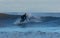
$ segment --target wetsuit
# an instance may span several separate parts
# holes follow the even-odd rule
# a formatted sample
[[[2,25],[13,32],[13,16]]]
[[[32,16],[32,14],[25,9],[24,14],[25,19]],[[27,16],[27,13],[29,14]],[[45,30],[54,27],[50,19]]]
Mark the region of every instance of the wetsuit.
[[[21,18],[20,22],[24,22],[25,21],[27,17],[25,13],[24,15],[21,16]]]

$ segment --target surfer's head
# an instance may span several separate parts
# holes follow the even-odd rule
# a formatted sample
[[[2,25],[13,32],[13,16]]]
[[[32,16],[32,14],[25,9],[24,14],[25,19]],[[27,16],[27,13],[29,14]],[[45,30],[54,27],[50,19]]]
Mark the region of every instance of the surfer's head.
[[[27,13],[23,14],[27,16],[28,14]]]
[[[24,14],[27,15],[27,13]]]

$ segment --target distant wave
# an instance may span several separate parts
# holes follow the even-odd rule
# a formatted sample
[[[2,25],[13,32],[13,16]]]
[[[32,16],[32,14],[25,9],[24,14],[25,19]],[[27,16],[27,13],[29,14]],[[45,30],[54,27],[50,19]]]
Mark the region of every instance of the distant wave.
[[[13,15],[2,13],[0,13],[0,19],[13,19],[18,18],[22,15]]]
[[[26,14],[31,14],[33,16],[49,16],[60,17],[60,13],[54,13],[50,12],[52,13],[48,12],[49,13],[43,12],[44,13],[40,12],[39,13],[37,12],[33,13],[28,13]],[[14,15],[22,15],[26,12],[7,12],[5,13],[2,14]],[[0,12],[0,14],[1,14],[1,13]]]

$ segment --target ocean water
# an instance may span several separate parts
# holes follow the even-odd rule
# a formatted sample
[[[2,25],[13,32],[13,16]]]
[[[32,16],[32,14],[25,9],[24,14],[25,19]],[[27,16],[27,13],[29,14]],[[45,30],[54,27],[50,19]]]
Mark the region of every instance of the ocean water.
[[[59,32],[60,28],[59,30],[60,26],[60,13],[31,13],[31,15],[29,16],[31,16],[29,21],[26,21],[26,23],[20,24],[14,24],[15,22],[18,23],[19,20],[20,22],[20,17],[16,15],[19,15],[15,13],[16,14],[10,13],[12,14],[7,13],[12,17],[11,15],[14,15],[16,17],[14,18],[15,17],[6,19],[0,19],[0,31],[25,31],[23,32],[28,31],[40,31],[38,30],[43,31],[51,31],[49,32],[54,31],[52,32],[56,31]],[[21,15],[21,13],[18,14]]]

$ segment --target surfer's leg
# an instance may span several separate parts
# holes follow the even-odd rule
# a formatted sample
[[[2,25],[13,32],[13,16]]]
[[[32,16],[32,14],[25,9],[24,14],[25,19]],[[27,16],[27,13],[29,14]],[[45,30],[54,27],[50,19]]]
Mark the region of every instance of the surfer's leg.
[[[24,18],[22,18],[20,22],[23,22],[27,19]]]
[[[24,19],[21,19],[20,22],[24,22]]]

